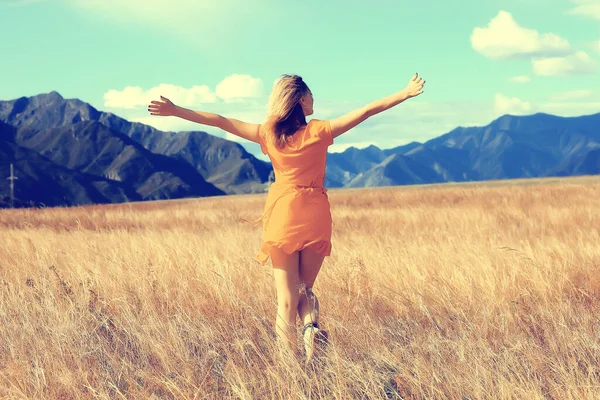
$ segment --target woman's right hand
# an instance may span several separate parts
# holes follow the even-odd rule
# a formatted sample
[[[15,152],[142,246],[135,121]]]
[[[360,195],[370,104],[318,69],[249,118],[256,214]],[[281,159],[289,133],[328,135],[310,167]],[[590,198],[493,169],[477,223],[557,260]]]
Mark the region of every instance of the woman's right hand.
[[[418,73],[415,73],[415,74],[410,80],[405,90],[410,98],[415,97],[423,93],[423,87],[426,81],[419,77],[418,78]]]

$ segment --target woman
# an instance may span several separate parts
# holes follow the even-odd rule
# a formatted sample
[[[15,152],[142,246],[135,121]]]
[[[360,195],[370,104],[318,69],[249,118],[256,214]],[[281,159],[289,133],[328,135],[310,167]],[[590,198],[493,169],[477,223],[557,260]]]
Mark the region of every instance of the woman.
[[[304,325],[303,334],[307,364],[318,350],[323,351],[327,340],[327,333],[318,326],[319,304],[312,288],[325,256],[330,256],[332,224],[327,190],[323,187],[327,149],[335,138],[369,118],[423,92],[425,81],[416,74],[411,78],[406,88],[392,95],[371,103],[330,121],[313,119],[306,123],[306,116],[313,115],[313,95],[301,76],[284,74],[275,81],[269,100],[267,117],[263,124],[252,124],[212,113],[188,110],[175,105],[168,99],[161,96],[162,101],[152,101],[148,108],[151,115],[174,116],[202,124],[217,127],[238,136],[259,144],[263,153],[268,155],[274,168],[275,182],[270,186],[263,216],[253,224],[263,223],[263,243],[255,259],[263,265],[271,257],[278,301],[278,307],[275,325],[279,343],[283,345],[280,349],[289,350],[294,357],[300,356],[296,346],[296,312]]]

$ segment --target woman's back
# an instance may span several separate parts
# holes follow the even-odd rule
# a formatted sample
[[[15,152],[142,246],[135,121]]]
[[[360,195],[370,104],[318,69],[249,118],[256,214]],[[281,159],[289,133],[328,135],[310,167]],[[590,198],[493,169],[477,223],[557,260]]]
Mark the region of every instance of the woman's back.
[[[265,137],[263,132],[260,133],[260,144],[263,154],[268,155],[274,168],[275,180],[278,184],[292,184],[301,186],[322,187],[324,183],[327,149],[333,142],[330,123],[322,120],[312,119],[306,125],[291,136],[289,142],[282,148],[278,148],[272,141]]]

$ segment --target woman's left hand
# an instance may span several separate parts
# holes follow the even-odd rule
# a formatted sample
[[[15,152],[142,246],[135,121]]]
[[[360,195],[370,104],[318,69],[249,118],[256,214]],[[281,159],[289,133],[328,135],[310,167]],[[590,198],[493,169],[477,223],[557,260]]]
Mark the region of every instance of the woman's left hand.
[[[153,115],[166,116],[171,116],[175,115],[175,113],[177,106],[173,104],[170,100],[162,96],[160,96],[163,101],[151,101],[151,103],[148,107],[148,111]]]

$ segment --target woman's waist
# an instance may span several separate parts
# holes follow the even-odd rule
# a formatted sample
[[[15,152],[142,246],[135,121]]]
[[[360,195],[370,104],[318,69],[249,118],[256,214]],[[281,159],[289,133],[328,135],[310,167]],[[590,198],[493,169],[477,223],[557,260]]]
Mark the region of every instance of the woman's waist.
[[[322,182],[317,183],[315,182],[308,183],[304,182],[291,182],[279,181],[275,181],[270,185],[273,186],[283,188],[293,187],[294,188],[311,188],[320,189],[324,188]]]
[[[270,198],[280,197],[289,194],[295,194],[295,197],[304,193],[308,194],[312,193],[316,194],[317,193],[326,194],[327,190],[324,186],[318,185],[311,185],[295,183],[287,182],[281,183],[273,182],[269,189]]]

